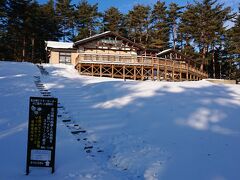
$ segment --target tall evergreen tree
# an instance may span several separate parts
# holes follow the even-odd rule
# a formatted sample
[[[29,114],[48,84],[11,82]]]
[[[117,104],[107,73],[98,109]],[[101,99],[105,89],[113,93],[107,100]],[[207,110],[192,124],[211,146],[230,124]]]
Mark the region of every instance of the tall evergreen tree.
[[[7,36],[9,43],[7,43],[8,48],[9,50],[7,58],[13,58],[17,60],[25,60],[26,56],[26,49],[27,37],[28,35],[26,31],[27,31],[27,20],[29,16],[29,12],[31,4],[31,0],[9,0],[7,4],[7,15],[8,21],[7,32]]]
[[[182,12],[181,11],[182,7],[180,7],[175,3],[171,3],[169,6],[168,16],[168,20],[170,31],[172,38],[173,43],[172,44],[174,45],[172,45],[175,50],[176,48],[177,37],[178,31],[178,23],[180,16]]]
[[[47,4],[43,5],[39,5],[36,1],[26,0],[8,0],[6,5],[7,9],[7,17],[6,15],[7,23],[5,33],[3,40],[4,44],[4,52],[2,53],[5,59],[11,59],[29,61],[36,62],[41,59],[45,59],[45,40],[53,39],[57,40],[59,36],[59,31],[56,19],[52,0],[50,0]]]
[[[6,23],[6,0],[0,0],[0,39],[1,37],[5,31]]]
[[[193,57],[195,53],[194,52],[194,48],[191,43],[194,37],[193,36],[197,23],[198,23],[196,19],[194,19],[195,7],[195,6],[190,4],[186,6],[186,10],[181,14],[179,28],[179,38],[178,38],[181,44],[180,47],[181,47],[181,51],[186,55],[191,56]]]
[[[162,1],[158,0],[154,6],[152,12],[151,18],[152,30],[152,42],[151,46],[158,48],[165,49],[169,47],[169,34],[170,36],[168,21],[167,8],[165,2],[160,2]]]
[[[31,40],[32,46],[33,47],[35,46],[36,54],[35,56],[42,60],[46,58],[45,49],[45,41],[50,40],[58,40],[61,36],[60,28],[58,22],[58,21],[55,10],[54,9],[54,2],[53,0],[49,0],[46,4],[41,5],[38,9],[37,22],[35,32],[35,38]],[[32,57],[33,59],[35,53],[33,50],[32,53],[33,52]]]
[[[98,4],[94,4],[94,5],[89,4],[87,0],[81,0],[79,3],[78,7],[77,5],[76,19],[77,17],[76,24],[77,28],[79,33],[75,39],[76,40],[84,38],[91,36],[95,34],[99,26],[99,20],[100,14],[98,11]]]
[[[0,60],[3,59],[5,50],[5,46],[4,44],[6,32],[7,23],[6,6],[6,0],[0,0],[0,42],[1,40],[0,47]]]
[[[73,5],[71,4],[71,0],[57,0],[56,5],[56,13],[58,17],[58,20],[60,25],[60,29],[62,33],[63,39],[63,41],[69,41],[74,35],[74,24],[75,14]]]
[[[226,39],[228,39],[225,42],[226,48],[228,53],[226,57],[229,57],[230,61],[228,61],[229,66],[228,69],[231,69],[230,73],[230,78],[234,79],[238,79],[239,82],[240,80],[240,13],[240,3],[239,5],[239,12],[235,19],[234,20],[234,26],[228,30]]]
[[[118,9],[114,7],[111,7],[105,11],[103,15],[103,22],[104,28],[102,29],[106,30],[104,29],[112,31],[119,32],[120,29],[123,22],[123,16]]]
[[[230,49],[229,49],[231,53],[238,54],[240,55],[240,6],[239,9],[239,13],[237,17],[235,18],[234,22],[234,26],[230,29],[229,29],[228,33]]]
[[[186,11],[183,13],[182,18],[181,31],[183,35],[184,35],[188,45],[192,40],[197,46],[202,56],[202,62],[201,69],[203,69],[203,65],[207,63],[207,56],[210,50],[216,47],[220,41],[220,39],[223,34],[225,30],[224,23],[231,17],[229,14],[231,10],[230,7],[224,8],[224,4],[217,3],[217,0],[204,0],[201,2],[197,2],[193,5],[187,6]]]
[[[43,31],[45,36],[45,40],[58,40],[58,39],[61,35],[60,28],[61,28],[58,23],[58,18],[54,8],[54,0],[50,0],[45,4],[43,4],[40,8],[42,14],[41,17],[42,23],[44,23],[44,28],[41,30]]]
[[[146,45],[149,39],[149,24],[150,12],[150,8],[151,7],[142,5],[138,4],[140,5],[135,5],[132,10],[129,11],[127,15],[128,34],[129,38],[133,40],[134,42]]]

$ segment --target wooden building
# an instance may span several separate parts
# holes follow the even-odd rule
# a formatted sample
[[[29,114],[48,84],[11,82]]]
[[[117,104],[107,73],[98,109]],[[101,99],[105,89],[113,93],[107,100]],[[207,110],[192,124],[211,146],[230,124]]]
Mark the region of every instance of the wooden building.
[[[188,80],[199,80],[207,77],[206,73],[201,71],[196,63],[191,59],[177,51],[171,49],[160,52],[153,50],[146,49],[140,45],[133,42],[111,31],[108,31],[103,33],[71,43],[67,43],[48,41],[46,43],[46,47],[49,57],[49,63],[55,64],[58,63],[73,64],[81,75],[87,75],[103,77],[107,77],[140,80],[148,80],[146,79],[157,80],[179,81]]]

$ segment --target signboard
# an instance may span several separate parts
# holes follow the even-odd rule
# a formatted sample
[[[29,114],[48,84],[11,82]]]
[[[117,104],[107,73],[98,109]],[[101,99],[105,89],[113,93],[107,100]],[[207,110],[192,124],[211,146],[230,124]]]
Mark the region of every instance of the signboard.
[[[121,46],[122,42],[123,43],[121,40],[109,39],[102,39],[101,42],[107,44],[113,45],[117,45]]]
[[[28,176],[30,166],[35,167],[52,167],[52,173],[54,173],[55,155],[56,131],[57,107],[57,100],[58,99],[54,98],[30,97],[29,112],[28,136],[27,154],[27,158],[26,173]]]

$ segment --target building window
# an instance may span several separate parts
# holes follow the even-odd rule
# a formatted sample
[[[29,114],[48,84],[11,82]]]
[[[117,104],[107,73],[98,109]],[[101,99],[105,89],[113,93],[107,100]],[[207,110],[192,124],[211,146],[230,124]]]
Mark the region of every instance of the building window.
[[[71,53],[61,52],[59,54],[59,63],[66,64],[71,64]]]

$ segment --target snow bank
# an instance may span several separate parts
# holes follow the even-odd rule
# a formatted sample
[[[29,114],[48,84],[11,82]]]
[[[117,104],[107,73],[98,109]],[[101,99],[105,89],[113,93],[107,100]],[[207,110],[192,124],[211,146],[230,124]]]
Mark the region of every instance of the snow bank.
[[[90,131],[89,138],[101,142],[102,146],[107,149],[110,159],[104,162],[100,159],[99,162],[102,166],[119,171],[126,175],[121,179],[179,179],[215,179],[219,178],[226,179],[236,179],[240,178],[240,174],[236,169],[240,156],[237,152],[240,150],[239,139],[240,127],[238,115],[240,108],[240,86],[236,85],[216,85],[206,81],[192,82],[154,82],[150,81],[146,82],[126,81],[114,79],[81,76],[70,66],[59,65],[57,66],[47,66],[52,76],[46,79],[46,83],[56,96],[60,98],[69,110],[71,117],[76,121]]]
[[[45,42],[46,44],[46,48],[54,48],[65,49],[69,49],[73,48],[73,44],[75,43],[69,42],[65,42],[51,41],[47,41]]]
[[[2,108],[0,114],[0,158],[5,165],[0,170],[0,179],[110,179],[192,179],[197,180],[240,179],[240,174],[238,170],[240,159],[240,133],[239,111],[240,107],[240,85],[217,85],[206,81],[192,82],[179,82],[125,81],[116,79],[79,76],[72,65],[44,65],[50,75],[40,77],[44,83],[66,108],[67,113],[64,117],[70,118],[87,130],[86,135],[72,136],[70,131],[58,118],[56,172],[53,176],[49,172],[33,170],[29,177],[24,176],[26,145],[26,131],[28,99],[30,95],[39,95],[33,84],[33,75],[38,74],[38,70],[32,64],[20,63],[14,67],[9,63],[0,63],[0,104]],[[88,143],[93,143],[93,151],[89,154],[85,153],[84,148]],[[98,149],[104,150],[100,153],[96,152]],[[75,125],[70,123],[70,129]],[[9,134],[6,132],[14,132]]]

